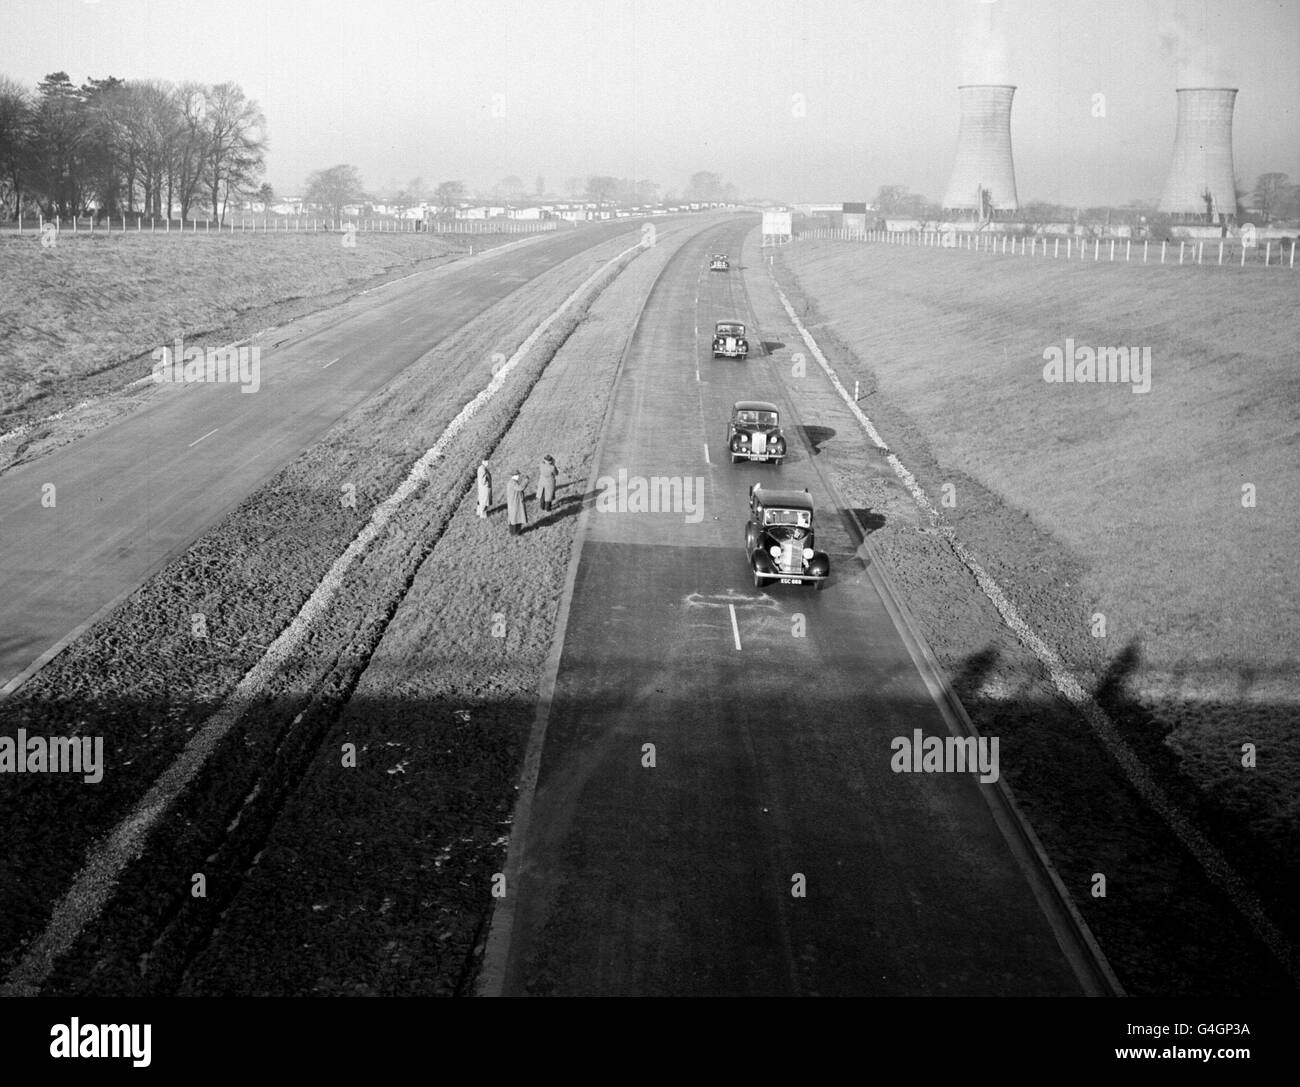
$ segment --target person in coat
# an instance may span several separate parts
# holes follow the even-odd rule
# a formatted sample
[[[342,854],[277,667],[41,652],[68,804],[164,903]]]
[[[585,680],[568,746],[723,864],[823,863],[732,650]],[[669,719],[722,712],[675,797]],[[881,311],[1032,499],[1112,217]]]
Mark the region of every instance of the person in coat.
[[[558,473],[554,458],[550,455],[545,455],[539,467],[539,478],[537,494],[541,511],[549,511],[553,509]]]
[[[519,470],[515,468],[506,484],[506,497],[509,531],[511,535],[519,535],[528,523],[525,501],[525,491],[529,480]]]
[[[479,518],[486,519],[488,515],[488,510],[492,501],[492,480],[488,459],[483,459],[477,471],[477,513]]]

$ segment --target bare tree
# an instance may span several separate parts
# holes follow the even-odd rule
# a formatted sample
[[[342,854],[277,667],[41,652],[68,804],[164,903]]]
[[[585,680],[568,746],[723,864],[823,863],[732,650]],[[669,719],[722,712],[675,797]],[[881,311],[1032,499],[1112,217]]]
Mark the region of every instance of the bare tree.
[[[458,180],[442,181],[435,190],[435,200],[440,208],[455,207],[466,198],[466,187],[463,181]]]
[[[20,215],[25,182],[25,160],[31,139],[32,103],[30,94],[17,82],[6,76],[0,76],[0,209],[12,199],[15,217]]]
[[[1282,201],[1287,186],[1288,174],[1280,172],[1269,172],[1258,176],[1252,198],[1254,205],[1263,215],[1265,224],[1269,223],[1276,214],[1278,206]]]
[[[174,196],[179,206],[180,218],[187,219],[192,204],[196,201],[208,167],[211,137],[209,129],[208,106],[208,91],[202,84],[189,82],[176,89],[174,97],[176,112],[168,158],[170,167],[168,202],[170,207]]]
[[[588,199],[600,204],[613,201],[619,192],[620,184],[619,179],[611,176],[599,175],[588,177],[586,184],[586,195]]]
[[[734,185],[724,184],[719,174],[706,171],[701,171],[692,175],[681,199],[691,202],[733,202],[736,198],[736,190]]]
[[[219,225],[224,221],[224,208],[231,195],[238,193],[252,184],[263,171],[266,146],[264,117],[256,103],[248,98],[237,84],[226,82],[209,88],[205,97],[206,116],[205,181],[211,200],[213,217]]]
[[[316,171],[308,178],[304,197],[305,201],[316,204],[323,208],[331,219],[340,218],[342,207],[365,196],[358,169],[354,166],[341,164],[324,170]]]

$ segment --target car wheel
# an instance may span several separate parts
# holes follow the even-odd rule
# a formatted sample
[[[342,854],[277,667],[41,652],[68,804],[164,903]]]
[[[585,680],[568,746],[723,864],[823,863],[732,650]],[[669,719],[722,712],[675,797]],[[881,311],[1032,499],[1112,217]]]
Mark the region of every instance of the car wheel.
[[[817,591],[822,591],[825,587],[827,583],[827,579],[822,579],[815,582]]]
[[[763,576],[756,572],[753,575],[753,579],[755,588],[762,588],[764,580]]]

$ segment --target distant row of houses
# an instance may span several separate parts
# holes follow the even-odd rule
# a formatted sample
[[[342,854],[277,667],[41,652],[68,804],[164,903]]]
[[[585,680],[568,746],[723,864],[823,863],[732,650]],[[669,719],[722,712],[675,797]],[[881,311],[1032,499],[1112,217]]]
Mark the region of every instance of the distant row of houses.
[[[653,214],[667,214],[735,207],[721,202],[688,202],[620,207],[607,203],[586,201],[514,205],[465,202],[452,206],[440,206],[426,201],[412,206],[377,203],[351,204],[341,207],[341,215],[347,219],[371,216],[423,221],[439,218],[473,220],[489,219],[590,221]],[[321,208],[298,197],[287,197],[269,206],[264,202],[245,200],[241,210],[256,215],[302,216],[323,213]]]

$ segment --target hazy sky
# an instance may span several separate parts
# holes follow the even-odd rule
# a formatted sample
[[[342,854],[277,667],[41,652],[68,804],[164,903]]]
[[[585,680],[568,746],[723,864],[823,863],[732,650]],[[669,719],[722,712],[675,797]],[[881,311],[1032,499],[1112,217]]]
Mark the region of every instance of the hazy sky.
[[[357,0],[5,0],[0,29],[0,72],[33,87],[47,74],[64,69],[75,82],[104,76],[236,82],[264,109],[269,138],[267,178],[281,194],[293,194],[312,170],[340,163],[355,164],[371,191],[421,176],[428,185],[454,178],[484,190],[511,174],[561,193],[568,177],[595,173],[649,179],[678,191],[695,170],[716,171],[746,194],[789,200],[870,199],[882,184],[903,184],[938,201],[945,191],[956,145],[959,82],[1016,83],[1012,132],[1019,197],[1086,205],[1158,198],[1172,149],[1178,85],[1239,86],[1234,124],[1235,172],[1248,189],[1263,170],[1280,170],[1300,181],[1300,0],[733,0]],[[1095,93],[1105,94],[1105,117],[1092,116]]]

